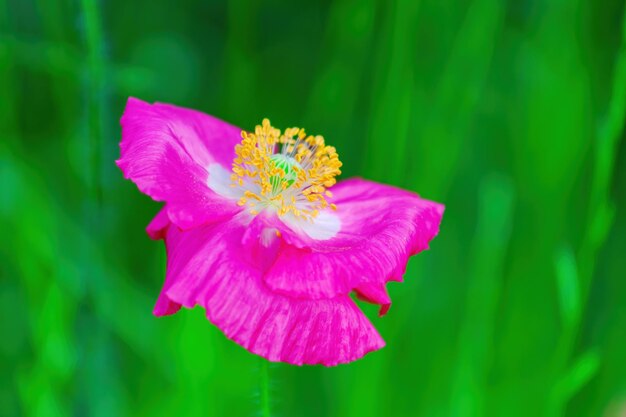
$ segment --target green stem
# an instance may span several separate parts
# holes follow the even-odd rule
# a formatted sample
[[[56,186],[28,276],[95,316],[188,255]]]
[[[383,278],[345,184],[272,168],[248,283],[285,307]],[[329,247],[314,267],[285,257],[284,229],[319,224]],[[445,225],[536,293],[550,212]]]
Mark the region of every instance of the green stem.
[[[259,380],[260,388],[260,397],[261,417],[271,417],[270,408],[269,377],[269,362],[265,358],[259,357],[260,363],[259,369],[260,377],[260,382]]]

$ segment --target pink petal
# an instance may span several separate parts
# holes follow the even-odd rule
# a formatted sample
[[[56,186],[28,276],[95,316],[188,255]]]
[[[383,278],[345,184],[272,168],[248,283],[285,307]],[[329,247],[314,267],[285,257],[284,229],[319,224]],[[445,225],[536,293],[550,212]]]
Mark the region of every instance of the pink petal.
[[[376,283],[363,283],[356,287],[355,291],[358,298],[364,301],[375,304],[379,304],[381,307],[379,312],[379,316],[384,316],[388,311],[391,305],[391,300],[383,282]]]
[[[167,230],[171,223],[167,214],[167,210],[164,206],[146,228],[148,234],[153,240],[165,239]],[[153,314],[157,316],[170,315],[175,313],[180,309],[181,305],[170,300],[164,293],[168,290],[172,283],[172,280],[168,280],[166,276],[166,280],[162,291],[159,296],[153,311]]]
[[[317,240],[287,232],[283,233],[286,240],[292,244],[282,249],[274,263],[264,276],[265,283],[273,290],[290,296],[311,299],[323,299],[348,294],[354,289],[363,299],[383,305],[381,313],[385,313],[391,303],[383,285],[390,280],[401,281],[410,256],[428,248],[428,244],[438,233],[444,206],[421,198],[416,194],[393,187],[359,179],[350,179],[339,183],[331,190],[335,196],[331,199],[339,207],[335,213],[341,220],[341,231],[334,237],[327,240]]]
[[[161,308],[168,308],[181,304],[189,308],[199,304],[205,308],[208,319],[224,332],[226,336],[250,351],[273,361],[280,361],[298,365],[305,364],[320,364],[331,366],[356,360],[370,351],[381,348],[385,342],[347,294],[317,301],[294,298],[274,293],[263,284],[260,270],[244,259],[242,248],[245,228],[236,218],[227,222],[214,224],[186,231],[171,227],[167,228],[166,241],[168,256],[167,278],[161,296],[170,301],[171,305],[160,298]]]
[[[163,207],[152,220],[146,228],[147,233],[151,239],[156,240],[164,239],[166,230],[170,223],[166,207]]]
[[[126,177],[134,182],[141,191],[158,201],[165,201],[170,219],[180,227],[186,229],[202,224],[230,217],[241,210],[233,201],[224,198],[211,191],[207,185],[209,164],[216,163],[229,167],[235,154],[234,147],[239,141],[240,130],[222,121],[199,112],[164,104],[151,105],[135,98],[129,98],[127,105],[121,120],[122,127],[121,158],[116,162]]]

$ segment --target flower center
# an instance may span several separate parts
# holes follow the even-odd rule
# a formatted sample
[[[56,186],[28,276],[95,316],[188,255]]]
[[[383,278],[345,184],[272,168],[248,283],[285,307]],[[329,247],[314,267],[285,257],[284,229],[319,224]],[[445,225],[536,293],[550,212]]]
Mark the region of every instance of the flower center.
[[[251,214],[256,214],[265,209],[273,209],[281,216],[289,214],[312,221],[322,209],[330,208],[336,211],[336,206],[327,202],[326,197],[333,196],[327,189],[336,183],[335,177],[340,174],[341,163],[334,147],[326,145],[322,136],[307,136],[304,130],[296,127],[286,129],[284,133],[272,127],[268,119],[264,119],[262,125],[256,126],[254,133],[242,132],[242,142],[235,147],[236,157],[233,162],[232,186],[243,188],[243,195],[237,203],[242,206],[248,206]]]
[[[296,166],[301,168],[298,162],[292,157],[279,153],[281,154],[273,154],[270,158],[271,169],[276,168],[285,173],[283,177],[279,175],[273,175],[269,178],[272,185],[272,192],[276,194],[282,190],[284,181],[287,189],[288,188],[293,185],[297,178],[297,173],[294,167]]]

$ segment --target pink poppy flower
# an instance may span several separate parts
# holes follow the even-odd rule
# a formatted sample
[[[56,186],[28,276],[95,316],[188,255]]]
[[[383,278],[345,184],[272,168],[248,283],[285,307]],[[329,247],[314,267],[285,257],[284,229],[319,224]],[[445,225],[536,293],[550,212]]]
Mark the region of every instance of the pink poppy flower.
[[[166,104],[150,104],[130,97],[122,118],[121,158],[117,162],[126,177],[134,182],[142,192],[166,204],[146,229],[151,238],[165,240],[168,258],[165,282],[154,309],[156,316],[174,314],[182,306],[193,308],[196,304],[204,307],[208,319],[228,337],[248,350],[269,360],[298,364],[322,364],[328,366],[354,361],[369,352],[384,347],[384,341],[350,296],[353,291],[361,299],[381,305],[380,314],[384,315],[392,304],[384,285],[389,281],[401,281],[409,257],[428,248],[429,241],[437,235],[444,207],[440,204],[423,199],[411,192],[357,178],[336,182],[341,165],[336,152],[321,136],[307,136],[302,129],[291,128],[282,133],[265,120],[251,134],[203,113]]]

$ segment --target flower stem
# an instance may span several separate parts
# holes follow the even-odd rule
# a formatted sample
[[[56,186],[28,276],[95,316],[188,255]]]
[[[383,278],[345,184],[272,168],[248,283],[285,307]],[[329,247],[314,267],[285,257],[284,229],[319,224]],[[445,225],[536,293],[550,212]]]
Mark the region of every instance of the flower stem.
[[[260,363],[259,369],[260,377],[260,397],[261,417],[271,417],[270,408],[269,377],[269,367],[268,362],[265,358],[259,357]]]

